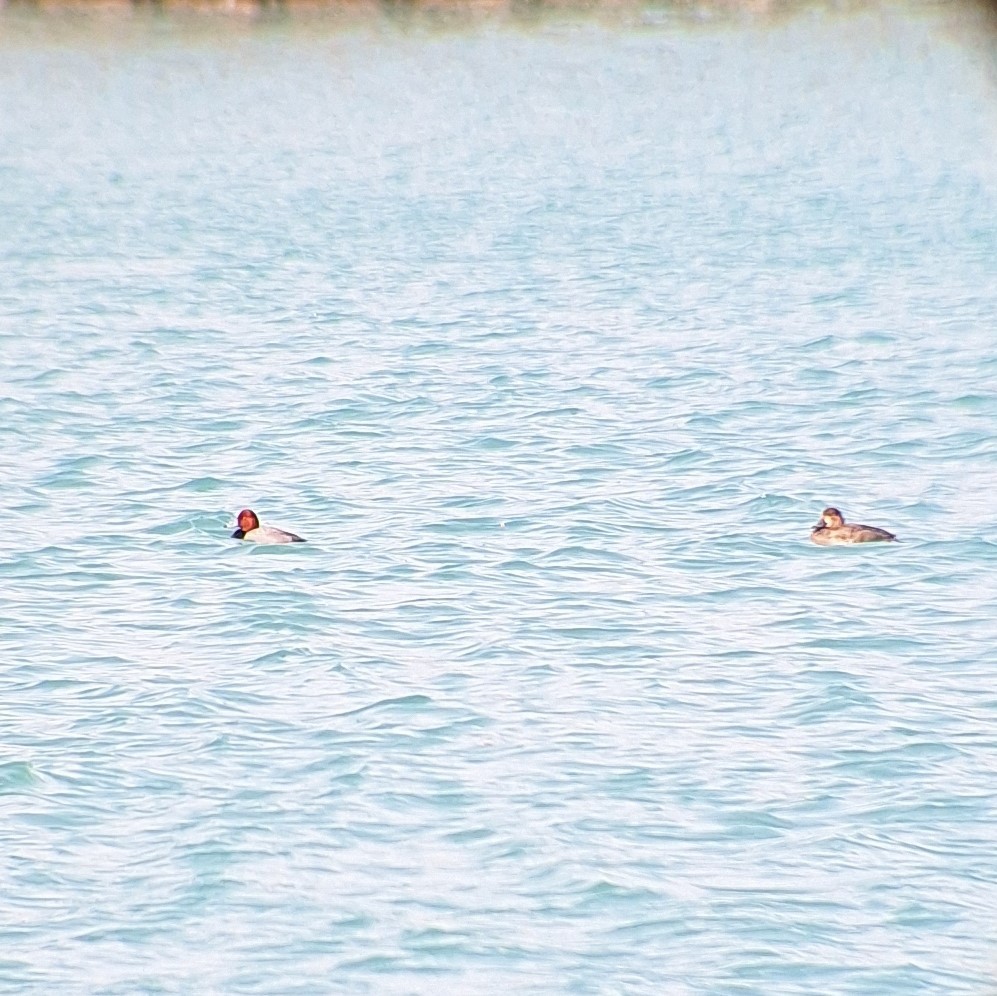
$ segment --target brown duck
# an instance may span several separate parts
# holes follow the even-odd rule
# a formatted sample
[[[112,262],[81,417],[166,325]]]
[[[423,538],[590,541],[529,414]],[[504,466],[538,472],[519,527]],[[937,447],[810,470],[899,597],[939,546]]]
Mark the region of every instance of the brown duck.
[[[829,506],[823,510],[820,520],[811,530],[811,540],[818,545],[835,545],[882,541],[897,541],[897,536],[881,528],[866,525],[846,523],[839,510]]]

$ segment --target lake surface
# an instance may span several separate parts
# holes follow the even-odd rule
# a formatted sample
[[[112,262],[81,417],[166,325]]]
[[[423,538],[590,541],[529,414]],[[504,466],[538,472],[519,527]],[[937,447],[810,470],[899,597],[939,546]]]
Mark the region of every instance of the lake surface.
[[[0,14],[0,865],[0,992],[21,994],[630,993],[667,994],[997,993],[997,70],[982,20],[954,6],[736,17],[643,14],[441,24],[423,19],[345,23]],[[900,544],[818,549],[808,532],[825,505],[900,534]],[[308,538],[305,546],[255,547],[228,538],[241,506]]]

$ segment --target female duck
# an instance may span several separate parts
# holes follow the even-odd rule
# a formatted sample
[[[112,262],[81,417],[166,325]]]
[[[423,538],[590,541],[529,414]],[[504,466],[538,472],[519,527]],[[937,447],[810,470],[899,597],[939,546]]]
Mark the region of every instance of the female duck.
[[[839,510],[829,506],[823,510],[820,520],[811,530],[811,540],[818,545],[834,545],[881,541],[897,541],[895,535],[880,528],[859,524],[846,524]]]
[[[238,528],[231,537],[263,544],[283,544],[297,542],[306,542],[302,537],[275,527],[261,526],[258,517],[252,510],[244,509],[237,516]]]

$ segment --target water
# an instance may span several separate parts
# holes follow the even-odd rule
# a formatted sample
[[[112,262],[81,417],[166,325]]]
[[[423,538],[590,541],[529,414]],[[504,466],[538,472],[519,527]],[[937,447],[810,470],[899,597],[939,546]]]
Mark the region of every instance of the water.
[[[994,993],[997,604],[995,264],[997,98],[991,42],[967,11],[948,8],[686,19],[662,12],[516,23],[249,24],[232,20],[2,15],[0,50],[0,459],[5,527],[0,543],[0,991],[14,993]],[[807,536],[827,503],[901,535],[899,545],[821,550]],[[253,548],[228,539],[241,506],[310,540],[293,548]]]

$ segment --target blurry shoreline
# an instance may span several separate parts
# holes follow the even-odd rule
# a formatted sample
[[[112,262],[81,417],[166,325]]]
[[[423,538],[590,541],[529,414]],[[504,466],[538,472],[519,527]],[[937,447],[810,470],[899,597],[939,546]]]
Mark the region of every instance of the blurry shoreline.
[[[671,15],[766,14],[788,13],[814,7],[842,11],[864,9],[877,4],[868,0],[833,0],[815,3],[811,0],[0,0],[0,15],[22,13],[26,15],[52,13],[137,16],[161,14],[225,15],[254,20],[305,17],[340,19],[424,18],[431,21],[504,19],[527,20],[552,15],[667,16]]]
[[[486,26],[527,28],[554,23],[600,23],[609,27],[650,28],[668,25],[694,26],[715,23],[783,24],[808,13],[835,16],[870,15],[874,18],[941,13],[962,39],[991,45],[997,30],[997,0],[0,0],[0,41],[50,37],[53,30],[112,32],[115,37],[165,28],[214,32],[216,26],[275,27],[290,30],[379,30],[383,28],[435,32]]]

